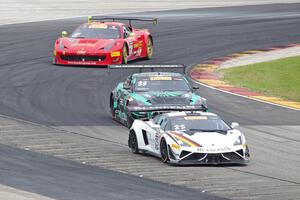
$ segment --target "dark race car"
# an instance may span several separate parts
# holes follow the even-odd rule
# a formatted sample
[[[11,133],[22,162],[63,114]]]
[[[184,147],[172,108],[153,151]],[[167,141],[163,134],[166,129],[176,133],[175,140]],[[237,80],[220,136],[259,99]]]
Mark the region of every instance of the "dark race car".
[[[157,24],[157,18],[137,18],[115,17],[100,17],[96,16],[94,17],[89,17],[89,22],[79,26],[71,35],[67,37],[67,32],[63,31],[62,33],[62,37],[56,40],[53,53],[53,64],[66,65],[92,65],[105,66],[113,64],[125,64],[129,61],[141,58],[151,59],[153,54],[153,39],[151,33],[146,29],[137,29],[131,26],[131,20],[144,21],[150,21]],[[128,20],[130,25],[114,21],[117,20]],[[104,21],[106,20],[112,20],[110,21]]]
[[[179,73],[163,72],[149,72],[145,73],[136,73],[128,76],[124,82],[120,82],[111,93],[110,98],[110,107],[113,119],[114,119],[130,127],[134,119],[147,119],[152,118],[155,112],[159,112],[175,110],[199,110],[206,111],[207,109],[206,99],[205,99],[194,93],[193,89],[187,80],[185,76]]]

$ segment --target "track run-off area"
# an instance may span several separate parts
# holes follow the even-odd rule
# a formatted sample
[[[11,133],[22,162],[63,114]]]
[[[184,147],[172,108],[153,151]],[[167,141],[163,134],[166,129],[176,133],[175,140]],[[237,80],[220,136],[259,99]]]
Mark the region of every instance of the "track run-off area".
[[[58,199],[176,199],[180,197],[187,199],[204,199],[212,199],[217,198],[206,193],[232,199],[300,199],[300,112],[228,94],[202,86],[198,91],[201,96],[207,98],[210,111],[215,112],[229,122],[237,122],[242,126],[238,128],[244,132],[250,148],[251,162],[246,166],[200,166],[178,167],[162,164],[159,159],[149,156],[133,155],[127,147],[128,129],[111,119],[109,108],[109,93],[117,83],[135,70],[109,72],[104,68],[68,67],[51,65],[53,43],[63,30],[70,32],[77,26],[87,20],[82,18],[73,19],[6,25],[0,27],[0,114],[0,147],[1,151],[0,164],[0,184]],[[273,5],[193,9],[142,13],[134,14],[140,16],[154,16],[159,18],[158,25],[136,23],[136,27],[148,27],[153,34],[155,49],[152,61],[137,61],[132,64],[154,64],[183,63],[189,66],[217,57],[224,56],[232,53],[300,42],[300,4],[275,4]],[[25,152],[11,147],[29,150]],[[168,184],[176,185],[184,187],[173,187]],[[99,176],[100,172],[106,176]],[[109,189],[103,185],[110,185]]]

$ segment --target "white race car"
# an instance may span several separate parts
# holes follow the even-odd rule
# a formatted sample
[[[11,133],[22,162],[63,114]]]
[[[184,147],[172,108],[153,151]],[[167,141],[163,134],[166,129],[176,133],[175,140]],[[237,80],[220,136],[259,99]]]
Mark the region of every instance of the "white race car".
[[[233,122],[230,126],[215,114],[206,112],[196,112],[182,111],[180,112],[172,112],[158,115],[149,121],[135,120],[130,130],[129,134],[128,145],[131,149],[133,153],[145,153],[160,157],[163,162],[178,164],[243,164],[249,162],[249,151],[244,134],[234,128],[238,126],[238,124]]]

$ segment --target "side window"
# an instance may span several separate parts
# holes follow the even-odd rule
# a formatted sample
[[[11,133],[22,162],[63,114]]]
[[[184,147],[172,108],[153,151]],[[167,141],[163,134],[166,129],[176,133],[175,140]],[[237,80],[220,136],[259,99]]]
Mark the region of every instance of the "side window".
[[[131,82],[132,76],[131,76],[127,77],[127,78],[124,83],[124,88],[128,88],[128,90],[131,86]]]
[[[131,29],[130,31],[129,27],[125,26],[123,26],[123,37],[125,38],[129,37],[130,33],[131,33]]]
[[[165,118],[164,116],[158,115],[154,118],[154,123],[161,126]]]
[[[167,120],[166,124],[163,130],[166,131],[170,131],[171,129],[171,124],[169,120]]]
[[[167,126],[168,122],[168,120],[165,116],[165,119],[164,117],[161,123],[160,123],[162,131],[163,130],[165,130]]]

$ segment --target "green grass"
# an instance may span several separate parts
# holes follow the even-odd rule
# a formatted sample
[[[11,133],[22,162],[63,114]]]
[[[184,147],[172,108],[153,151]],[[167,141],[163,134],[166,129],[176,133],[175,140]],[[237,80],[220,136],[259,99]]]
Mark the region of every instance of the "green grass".
[[[300,102],[300,56],[295,57],[287,58],[273,61],[260,63],[238,67],[231,68],[227,69],[223,69],[219,71],[225,81],[226,82],[236,86],[248,88],[252,91],[257,91],[267,95],[278,97],[289,100]]]

